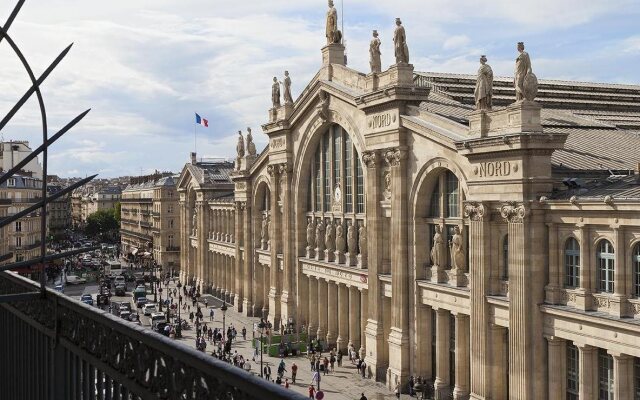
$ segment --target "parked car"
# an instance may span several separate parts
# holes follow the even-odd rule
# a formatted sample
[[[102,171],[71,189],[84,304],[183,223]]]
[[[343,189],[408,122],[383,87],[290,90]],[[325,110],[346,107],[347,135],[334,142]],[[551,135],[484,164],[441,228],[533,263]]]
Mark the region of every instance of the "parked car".
[[[158,311],[157,307],[155,303],[148,303],[142,307],[143,313],[146,316],[153,314],[151,313],[155,313]]]
[[[86,279],[75,275],[67,275],[66,278],[67,284],[81,284],[86,283]]]
[[[86,304],[90,305],[94,305],[94,303],[93,298],[91,294],[83,294],[81,297],[81,301]]]

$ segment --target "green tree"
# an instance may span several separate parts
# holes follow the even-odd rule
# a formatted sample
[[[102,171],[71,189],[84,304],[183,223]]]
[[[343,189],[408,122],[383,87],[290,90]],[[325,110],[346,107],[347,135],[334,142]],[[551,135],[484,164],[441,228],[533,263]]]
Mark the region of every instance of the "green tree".
[[[88,235],[96,236],[97,235],[107,235],[119,229],[120,225],[116,218],[116,214],[115,209],[104,209],[91,214],[87,218],[86,228],[85,230]]]
[[[118,225],[119,226],[121,222],[121,203],[119,202],[117,202],[114,207],[115,213],[114,215]]]

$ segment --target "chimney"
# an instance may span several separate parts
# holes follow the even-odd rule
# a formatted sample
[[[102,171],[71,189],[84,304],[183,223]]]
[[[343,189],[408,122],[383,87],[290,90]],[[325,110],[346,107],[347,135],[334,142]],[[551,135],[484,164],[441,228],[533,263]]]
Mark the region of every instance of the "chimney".
[[[191,164],[194,165],[197,163],[196,154],[196,152],[192,152],[190,153],[191,157]]]

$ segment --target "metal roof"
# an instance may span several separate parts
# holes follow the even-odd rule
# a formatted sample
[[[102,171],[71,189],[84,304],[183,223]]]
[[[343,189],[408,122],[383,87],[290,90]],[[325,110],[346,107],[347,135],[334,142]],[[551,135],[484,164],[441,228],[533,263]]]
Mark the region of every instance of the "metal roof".
[[[566,200],[574,196],[579,199],[586,200],[603,200],[608,196],[616,200],[635,200],[640,199],[640,177],[637,175],[627,175],[629,176],[618,177],[601,180],[579,188],[567,190],[555,193],[551,199]]]

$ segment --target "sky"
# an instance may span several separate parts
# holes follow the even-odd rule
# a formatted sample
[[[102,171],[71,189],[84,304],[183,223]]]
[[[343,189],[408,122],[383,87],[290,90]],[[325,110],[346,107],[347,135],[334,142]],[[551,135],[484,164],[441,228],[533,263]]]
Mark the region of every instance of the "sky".
[[[251,127],[259,152],[268,142],[260,127],[267,121],[272,77],[282,79],[284,69],[290,72],[294,100],[320,67],[327,5],[325,0],[241,0],[234,2],[215,0],[28,0],[9,32],[39,75],[68,44],[74,43],[70,52],[42,86],[51,135],[85,109],[92,108],[86,118],[50,148],[49,173],[65,177],[82,176],[97,173],[102,177],[145,174],[158,170],[180,171],[195,147],[199,157],[234,157],[237,131]],[[412,0],[335,0],[345,37],[349,67],[368,73],[368,45],[373,28],[381,34],[383,69],[393,63],[392,39],[395,17],[402,17],[414,70],[473,74],[477,71],[479,55],[486,54],[496,76],[511,76],[518,41],[524,41],[537,78],[640,84],[640,0]],[[31,85],[26,74],[5,40],[0,45],[0,117],[4,115]],[[42,143],[38,104],[32,98],[0,133],[4,140],[28,140],[33,149]],[[0,24],[5,22],[17,0],[0,0]],[[209,128],[198,127],[194,144],[194,112],[209,120]]]

